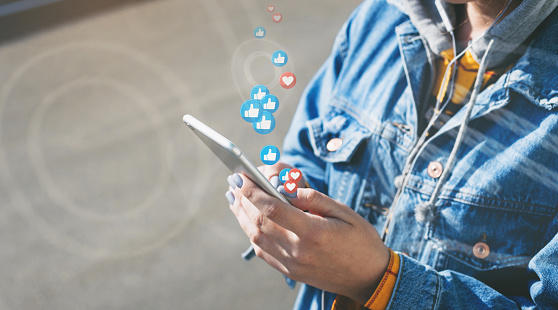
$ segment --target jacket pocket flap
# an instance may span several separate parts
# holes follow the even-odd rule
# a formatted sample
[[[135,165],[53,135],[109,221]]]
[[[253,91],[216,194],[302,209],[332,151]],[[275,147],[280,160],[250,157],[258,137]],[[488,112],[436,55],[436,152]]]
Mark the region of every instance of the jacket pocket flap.
[[[371,132],[359,123],[356,119],[345,113],[338,111],[333,111],[326,115],[326,116],[307,121],[307,125],[309,130],[310,141],[315,155],[328,162],[334,163],[339,162],[346,162],[350,160],[356,149],[363,140],[371,136]]]

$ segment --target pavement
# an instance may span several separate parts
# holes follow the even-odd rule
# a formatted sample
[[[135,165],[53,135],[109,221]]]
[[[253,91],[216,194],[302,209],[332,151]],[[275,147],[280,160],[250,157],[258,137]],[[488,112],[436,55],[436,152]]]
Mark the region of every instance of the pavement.
[[[0,267],[0,309],[290,309],[297,293],[286,286],[283,276],[259,259],[244,263],[239,254],[250,244],[229,209],[225,198],[227,170],[182,123],[182,116],[187,113],[194,115],[236,143],[258,165],[261,147],[271,144],[280,147],[303,89],[330,52],[336,33],[359,1],[310,0],[306,1],[206,0],[66,0],[0,17]],[[255,84],[265,84],[280,101],[274,132],[266,135],[257,134],[239,115],[239,109]],[[279,75],[288,70],[296,75],[296,86],[287,90],[279,86]],[[288,53],[287,66],[276,69],[269,58],[276,49]],[[253,32],[258,25],[266,28],[266,38],[255,39]],[[273,23],[272,14],[282,13],[282,22]],[[275,13],[266,11],[269,4],[275,5]]]

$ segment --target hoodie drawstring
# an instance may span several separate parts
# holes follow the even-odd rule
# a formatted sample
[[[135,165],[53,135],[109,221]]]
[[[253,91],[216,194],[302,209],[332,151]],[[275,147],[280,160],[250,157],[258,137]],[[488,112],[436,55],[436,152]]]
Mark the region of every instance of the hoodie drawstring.
[[[466,113],[457,136],[456,140],[449,157],[445,168],[437,183],[435,188],[428,202],[426,202],[419,205],[415,208],[415,217],[417,221],[423,223],[432,221],[436,216],[436,212],[435,203],[439,196],[441,191],[441,189],[452,171],[456,161],[458,152],[463,143],[465,135],[468,129],[468,125],[471,118],[472,111],[476,101],[476,99],[481,90],[487,65],[486,62],[491,48],[494,42],[493,38],[489,43],[481,61],[469,103],[468,102]]]

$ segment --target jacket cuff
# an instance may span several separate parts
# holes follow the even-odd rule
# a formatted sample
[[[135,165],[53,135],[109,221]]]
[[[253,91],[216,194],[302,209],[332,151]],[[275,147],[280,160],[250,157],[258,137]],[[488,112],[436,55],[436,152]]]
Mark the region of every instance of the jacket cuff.
[[[333,304],[332,310],[367,309],[377,309],[382,310],[387,308],[398,277],[400,265],[400,256],[390,249],[390,260],[388,264],[388,267],[380,283],[371,297],[364,306],[347,297],[340,295],[338,295]]]

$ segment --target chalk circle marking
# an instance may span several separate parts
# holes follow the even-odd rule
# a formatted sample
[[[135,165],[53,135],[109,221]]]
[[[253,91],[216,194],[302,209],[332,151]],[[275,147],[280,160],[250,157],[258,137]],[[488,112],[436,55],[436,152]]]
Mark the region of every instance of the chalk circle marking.
[[[164,168],[164,156],[161,156],[159,163],[160,167],[156,180],[154,188],[146,195],[142,203],[138,205],[134,208],[124,213],[114,214],[101,214],[97,212],[91,211],[91,208],[80,205],[74,201],[58,186],[56,181],[52,177],[47,164],[44,159],[43,152],[40,146],[43,118],[47,109],[49,109],[55,103],[57,98],[77,88],[85,86],[98,86],[112,88],[132,99],[131,101],[138,103],[144,114],[151,116],[151,124],[157,132],[158,142],[162,148],[166,133],[164,130],[163,123],[157,111],[143,97],[128,86],[121,82],[113,79],[83,78],[66,84],[46,95],[33,114],[29,126],[29,133],[27,141],[27,145],[32,164],[35,169],[40,183],[50,197],[52,199],[71,212],[82,217],[103,220],[112,220],[133,215],[156,205],[154,203],[163,194],[169,174],[168,170]]]
[[[43,235],[48,242],[69,252],[91,258],[124,257],[130,257],[148,253],[162,246],[178,235],[199,209],[203,195],[195,193],[205,193],[204,189],[210,182],[210,175],[201,174],[194,186],[190,188],[194,195],[190,195],[188,199],[193,208],[184,208],[184,213],[180,220],[173,224],[167,226],[165,231],[156,235],[147,242],[126,247],[101,247],[84,244],[68,235],[59,231],[55,225],[49,223],[38,214],[22,189],[12,184],[13,176],[6,155],[5,147],[0,142],[0,167],[10,186],[9,194],[7,200],[21,215],[29,221],[30,225]],[[190,96],[190,92],[172,72],[149,57],[138,51],[114,44],[94,41],[88,41],[69,44],[45,51],[33,57],[18,67],[0,90],[0,120],[4,118],[9,95],[24,75],[35,66],[48,58],[64,52],[96,49],[125,56],[131,59],[153,71],[168,88],[178,97]],[[116,218],[110,216],[89,213],[90,219],[112,220]],[[167,148],[167,156],[171,157],[175,150]],[[0,140],[2,137],[2,129],[0,125]]]

